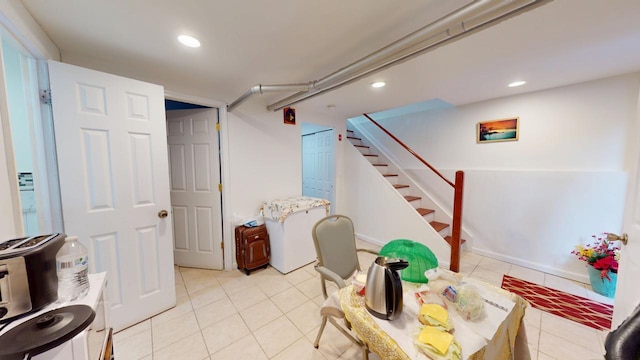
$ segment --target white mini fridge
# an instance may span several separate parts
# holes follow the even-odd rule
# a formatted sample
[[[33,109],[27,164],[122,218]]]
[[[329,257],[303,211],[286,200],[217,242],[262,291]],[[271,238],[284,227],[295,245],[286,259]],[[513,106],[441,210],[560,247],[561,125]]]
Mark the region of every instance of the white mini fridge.
[[[306,197],[296,197],[298,198],[279,199],[263,202],[263,208],[264,220],[269,234],[271,251],[270,258],[270,264],[281,273],[285,274],[315,261],[317,257],[312,236],[312,229],[315,224],[329,213],[329,200]]]

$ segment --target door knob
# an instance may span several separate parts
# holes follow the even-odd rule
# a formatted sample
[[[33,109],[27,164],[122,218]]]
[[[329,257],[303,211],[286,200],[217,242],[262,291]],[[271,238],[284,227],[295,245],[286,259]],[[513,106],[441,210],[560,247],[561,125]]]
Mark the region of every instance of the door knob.
[[[608,233],[607,236],[607,240],[610,241],[620,241],[625,245],[627,245],[628,241],[628,235],[625,233],[624,233],[620,236],[616,234],[612,233]]]
[[[161,218],[166,218],[168,215],[168,211],[166,210],[162,210],[158,212],[158,217]]]

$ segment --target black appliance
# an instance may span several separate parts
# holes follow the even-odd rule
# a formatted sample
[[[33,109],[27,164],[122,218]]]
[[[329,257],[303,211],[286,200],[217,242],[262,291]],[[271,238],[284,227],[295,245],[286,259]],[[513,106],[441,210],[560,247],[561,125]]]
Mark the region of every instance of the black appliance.
[[[0,324],[36,311],[57,300],[58,279],[56,273],[56,263],[55,256],[64,243],[66,235],[59,233],[55,234],[41,235],[0,241]]]

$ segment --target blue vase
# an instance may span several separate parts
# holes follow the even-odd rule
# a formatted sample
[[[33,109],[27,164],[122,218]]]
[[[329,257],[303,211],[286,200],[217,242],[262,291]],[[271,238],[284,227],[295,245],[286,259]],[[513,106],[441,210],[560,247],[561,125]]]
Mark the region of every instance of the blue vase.
[[[591,285],[594,291],[599,294],[610,298],[614,297],[616,289],[617,277],[617,273],[613,273],[610,271],[608,271],[608,275],[610,280],[606,278],[602,279],[600,278],[601,271],[596,269],[592,266],[587,266]]]

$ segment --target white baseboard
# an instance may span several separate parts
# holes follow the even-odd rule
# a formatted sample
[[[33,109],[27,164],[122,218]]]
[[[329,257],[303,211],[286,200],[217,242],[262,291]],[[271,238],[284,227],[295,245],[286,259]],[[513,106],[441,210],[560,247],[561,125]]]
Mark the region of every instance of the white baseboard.
[[[581,274],[567,271],[542,264],[527,261],[522,259],[516,258],[493,252],[473,247],[472,252],[476,254],[503,261],[513,264],[536,270],[583,283],[590,284],[589,278],[587,273]]]
[[[583,283],[588,284],[590,283],[587,273],[581,274],[567,271],[546,265],[532,262],[482,249],[476,248],[472,248],[470,252],[483,256],[507,262],[513,264],[536,270]],[[387,242],[383,241],[356,233],[357,238],[378,247],[383,247]],[[450,265],[450,261],[438,259],[439,266],[448,269]]]
[[[357,233],[356,234],[356,238],[372,244],[373,245],[381,247],[385,245],[387,243],[380,240],[376,239]]]

